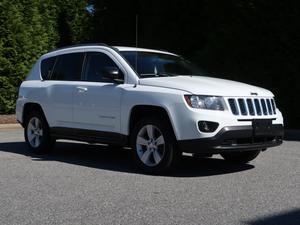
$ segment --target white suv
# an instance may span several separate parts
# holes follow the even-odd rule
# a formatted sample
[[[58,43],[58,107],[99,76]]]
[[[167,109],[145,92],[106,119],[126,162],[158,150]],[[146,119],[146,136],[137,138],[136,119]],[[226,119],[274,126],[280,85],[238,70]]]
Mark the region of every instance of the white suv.
[[[111,47],[104,44],[90,44],[62,48],[44,55],[37,61],[25,81],[21,84],[16,109],[17,119],[25,129],[25,139],[32,150],[37,153],[45,152],[51,149],[56,139],[70,139],[88,142],[131,147],[136,164],[149,173],[160,172],[170,168],[183,152],[192,153],[201,156],[210,156],[214,154],[221,154],[224,159],[234,162],[245,163],[253,159],[262,151],[282,143],[283,131],[283,118],[281,113],[276,107],[273,94],[265,89],[237,82],[204,76],[202,71],[188,61],[177,55],[170,52],[146,49],[125,47]]]

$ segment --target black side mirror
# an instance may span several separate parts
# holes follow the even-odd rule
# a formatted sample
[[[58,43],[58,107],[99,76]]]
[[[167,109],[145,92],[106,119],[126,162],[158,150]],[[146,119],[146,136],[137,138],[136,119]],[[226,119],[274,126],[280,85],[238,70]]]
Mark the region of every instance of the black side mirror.
[[[121,73],[120,70],[116,67],[105,67],[103,71],[102,76],[105,79],[107,79],[114,82],[119,84],[124,82],[124,79],[122,71]]]

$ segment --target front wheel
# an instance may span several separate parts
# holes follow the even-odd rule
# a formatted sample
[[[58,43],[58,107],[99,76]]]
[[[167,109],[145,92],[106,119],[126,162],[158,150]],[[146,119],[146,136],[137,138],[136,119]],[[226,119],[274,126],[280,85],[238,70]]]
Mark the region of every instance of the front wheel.
[[[148,173],[153,173],[155,174],[167,171],[173,166],[178,157],[179,152],[176,148],[176,139],[173,133],[172,127],[168,124],[155,118],[147,118],[139,121],[134,128],[132,133],[131,140],[133,152],[134,159],[138,167]]]
[[[233,162],[236,163],[246,163],[253,160],[259,155],[260,151],[261,150],[257,150],[253,151],[237,152],[235,152],[221,153],[221,156],[227,161]]]

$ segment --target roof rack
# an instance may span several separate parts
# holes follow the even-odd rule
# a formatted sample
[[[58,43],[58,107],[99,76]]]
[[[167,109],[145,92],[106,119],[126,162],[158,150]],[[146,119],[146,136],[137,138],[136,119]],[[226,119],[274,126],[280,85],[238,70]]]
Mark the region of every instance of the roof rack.
[[[79,44],[66,46],[55,49],[48,52],[48,53],[60,50],[72,48],[76,47],[93,46],[101,46],[110,47],[110,46],[104,43],[86,43],[82,44]]]

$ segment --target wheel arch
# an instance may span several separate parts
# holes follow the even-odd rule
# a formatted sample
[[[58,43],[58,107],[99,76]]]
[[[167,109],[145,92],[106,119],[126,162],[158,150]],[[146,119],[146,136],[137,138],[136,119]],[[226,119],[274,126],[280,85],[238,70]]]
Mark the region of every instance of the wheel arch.
[[[40,112],[46,121],[48,126],[49,126],[47,119],[45,116],[45,114],[40,104],[32,102],[28,102],[24,104],[22,116],[22,125],[24,128],[25,124],[25,123],[27,119],[28,114],[33,111],[37,111]]]
[[[172,129],[174,135],[176,139],[177,139],[174,125],[169,112],[168,110],[161,106],[151,105],[136,105],[131,109],[130,113],[128,127],[128,132],[129,136],[130,136],[135,125],[140,119],[147,117],[158,117],[162,119],[165,119]]]

